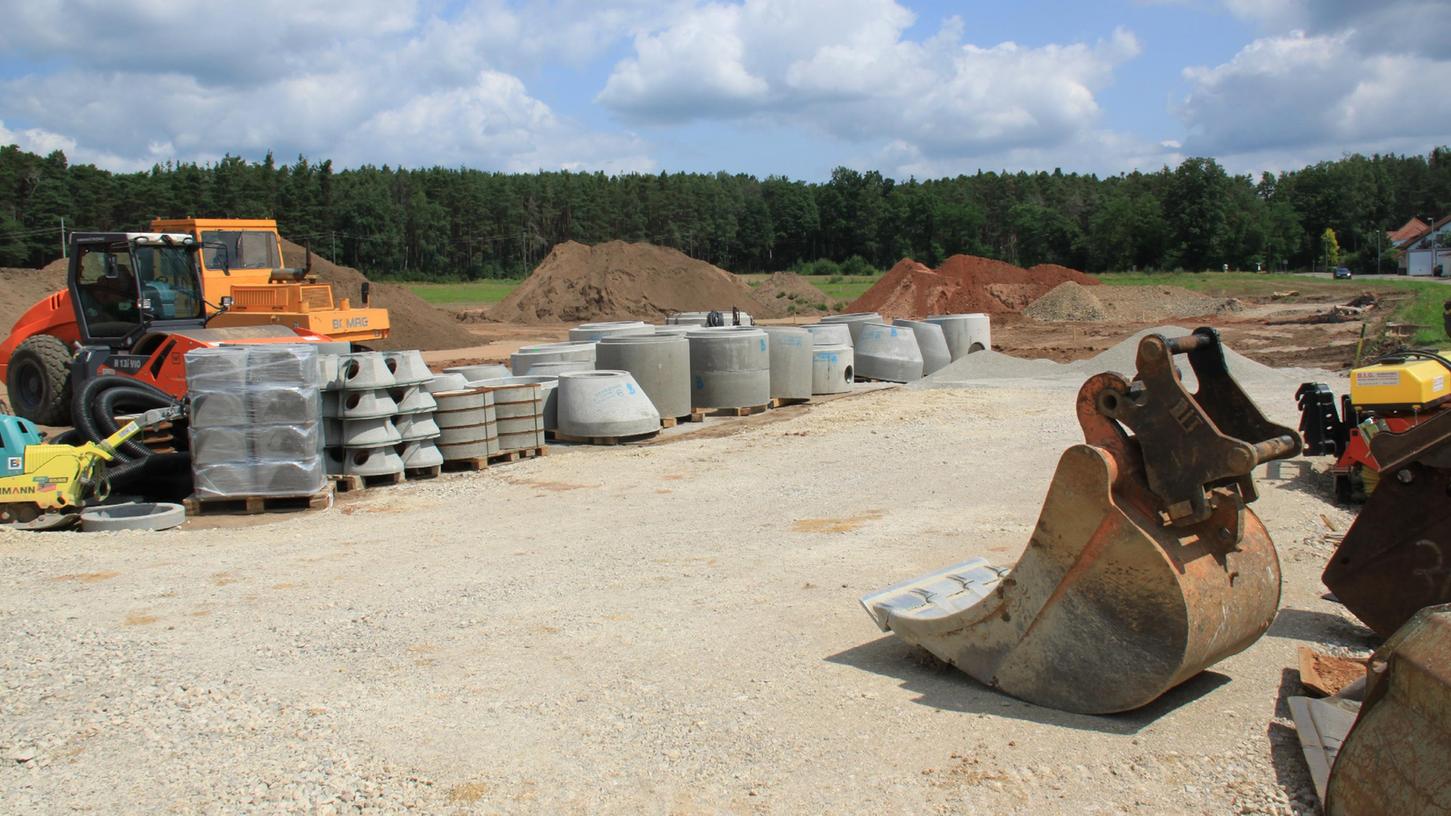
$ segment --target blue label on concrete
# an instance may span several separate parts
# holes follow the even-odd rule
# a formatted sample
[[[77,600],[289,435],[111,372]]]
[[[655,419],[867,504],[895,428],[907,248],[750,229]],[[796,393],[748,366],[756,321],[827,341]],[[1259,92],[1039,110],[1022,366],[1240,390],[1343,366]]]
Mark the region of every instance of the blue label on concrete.
[[[626,383],[626,388],[628,393],[632,395],[636,393],[636,390],[633,384]]]
[[[762,351],[767,351],[767,341],[764,337],[759,341],[760,349]]]
[[[893,337],[899,336],[896,328],[891,328],[890,331],[890,336]]]
[[[701,376],[697,375],[694,380],[694,389],[703,389],[704,385],[703,379]]]

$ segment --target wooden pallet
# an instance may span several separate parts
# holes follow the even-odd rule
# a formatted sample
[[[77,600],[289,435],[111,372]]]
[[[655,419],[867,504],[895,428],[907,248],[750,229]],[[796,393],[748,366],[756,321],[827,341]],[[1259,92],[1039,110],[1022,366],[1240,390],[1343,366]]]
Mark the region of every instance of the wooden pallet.
[[[453,460],[446,460],[441,467],[443,472],[480,471],[496,465],[548,455],[548,446],[541,446],[536,448],[529,448],[510,451],[504,451],[487,456]]]
[[[335,489],[330,485],[321,492],[307,496],[253,496],[220,498],[191,496],[183,500],[183,505],[188,515],[247,514],[256,514],[278,512],[296,512],[323,509],[331,505]]]
[[[441,474],[442,470],[441,464],[429,467],[406,468],[404,473],[407,480],[423,480],[436,478]]]
[[[693,411],[707,416],[746,417],[766,411],[769,407],[769,403],[759,405],[734,408],[697,408]]]
[[[678,417],[661,417],[661,428],[672,428],[683,422],[692,422],[696,423],[703,422],[704,418],[704,412],[698,411],[693,411],[689,414]]]
[[[343,475],[334,475],[329,477],[334,483],[336,492],[343,493],[369,488],[391,486],[403,482],[406,474],[400,473],[385,474],[373,476],[362,476],[349,474]]]
[[[777,397],[771,399],[768,404],[771,409],[776,409],[796,405],[804,404],[809,402],[811,398],[793,398]]]
[[[561,441],[572,441],[577,444],[629,444],[635,441],[643,441],[658,435],[661,431],[648,431],[642,434],[630,434],[620,437],[576,437],[554,431],[554,439]]]

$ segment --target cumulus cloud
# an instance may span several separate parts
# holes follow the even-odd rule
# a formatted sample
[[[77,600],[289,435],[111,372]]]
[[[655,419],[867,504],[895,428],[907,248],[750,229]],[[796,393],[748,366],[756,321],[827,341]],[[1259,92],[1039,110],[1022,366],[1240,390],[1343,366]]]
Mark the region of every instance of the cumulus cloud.
[[[706,4],[635,36],[633,54],[617,64],[596,99],[629,121],[660,126],[700,120],[747,120],[757,116],[816,128],[846,141],[885,144],[890,155],[919,156],[927,163],[948,162],[1015,149],[1041,149],[1070,144],[1094,130],[1101,116],[1096,93],[1112,81],[1114,69],[1140,53],[1135,35],[1121,28],[1100,42],[1029,47],[1007,42],[986,47],[966,42],[961,18],[950,18],[935,35],[919,42],[905,37],[916,16],[894,0],[835,0],[831,3],[748,0],[739,4]]]
[[[600,134],[556,112],[529,92],[518,74],[558,53],[595,54],[643,12],[645,3],[631,0],[595,10],[581,0],[552,0],[511,6],[499,0],[479,0],[444,18],[415,2],[395,0],[326,0],[304,3],[264,0],[248,3],[202,3],[179,16],[174,5],[154,0],[39,0],[21,5],[0,30],[0,49],[35,63],[33,73],[0,82],[0,116],[27,145],[56,145],[75,161],[91,161],[111,169],[138,169],[165,160],[212,161],[227,153],[257,156],[269,149],[285,159],[299,153],[337,158],[341,163],[462,164],[493,169],[548,168],[652,169],[642,142],[628,134]],[[570,21],[551,28],[550,18]]]
[[[1233,58],[1221,65],[1189,67],[1183,73],[1191,88],[1176,110],[1186,127],[1185,147],[1190,153],[1228,155],[1232,164],[1243,164],[1246,157],[1291,166],[1352,151],[1423,151],[1451,133],[1451,109],[1440,92],[1451,79],[1451,39],[1440,34],[1451,29],[1451,4],[1413,0],[1366,3],[1343,0],[1311,3],[1305,0],[1226,0],[1230,11],[1263,27],[1266,33],[1242,48]]]

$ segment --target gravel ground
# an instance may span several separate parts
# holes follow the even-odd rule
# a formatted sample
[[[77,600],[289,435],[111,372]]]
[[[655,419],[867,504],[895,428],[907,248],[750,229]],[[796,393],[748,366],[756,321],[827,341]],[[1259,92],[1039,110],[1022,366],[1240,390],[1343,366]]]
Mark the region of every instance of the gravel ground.
[[[856,602],[859,595],[978,553],[1011,564],[1025,545],[1060,450],[1078,439],[1071,388],[997,382],[989,388],[878,391],[813,407],[769,424],[742,420],[740,433],[638,448],[578,449],[490,470],[366,492],[327,511],[279,517],[257,526],[93,535],[0,533],[0,801],[9,813],[785,813],[1140,814],[1313,813],[1313,798],[1284,698],[1298,692],[1294,651],[1301,643],[1364,654],[1370,635],[1320,595],[1327,524],[1345,529],[1351,516],[1328,502],[1328,478],[1302,459],[1261,468],[1259,511],[1279,546],[1285,575],[1281,614],[1264,639],[1140,711],[1108,718],[1073,715],[1021,703],[925,659],[875,627]],[[1281,421],[1294,418],[1293,388],[1255,391]]]

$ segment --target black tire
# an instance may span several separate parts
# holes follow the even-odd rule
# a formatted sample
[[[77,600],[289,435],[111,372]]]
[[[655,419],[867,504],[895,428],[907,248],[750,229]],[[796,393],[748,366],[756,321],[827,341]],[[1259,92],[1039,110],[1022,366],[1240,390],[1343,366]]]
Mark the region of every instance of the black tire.
[[[19,345],[10,360],[7,376],[7,390],[12,411],[40,425],[57,426],[69,425],[71,421],[70,351],[62,341],[54,336],[41,334],[29,337]]]

